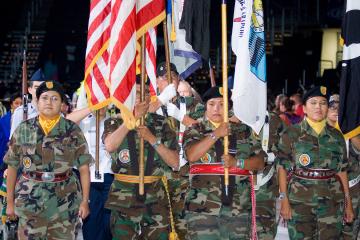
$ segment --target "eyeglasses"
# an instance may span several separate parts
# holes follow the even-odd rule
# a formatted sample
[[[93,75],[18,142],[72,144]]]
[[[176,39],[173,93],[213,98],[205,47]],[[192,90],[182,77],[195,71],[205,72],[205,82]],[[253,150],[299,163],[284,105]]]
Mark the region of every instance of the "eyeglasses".
[[[51,103],[60,101],[60,98],[56,96],[48,96],[44,95],[46,96],[42,96],[38,99],[41,101],[46,102],[50,100]]]

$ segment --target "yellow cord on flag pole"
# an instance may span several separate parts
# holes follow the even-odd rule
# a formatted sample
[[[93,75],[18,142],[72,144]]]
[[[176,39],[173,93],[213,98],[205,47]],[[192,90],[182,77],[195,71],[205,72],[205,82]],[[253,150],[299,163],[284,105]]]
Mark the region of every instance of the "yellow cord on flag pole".
[[[145,58],[145,34],[141,36],[141,53],[140,51],[141,59],[141,72],[140,97],[140,102],[143,102],[145,99],[145,81],[146,77],[145,66]],[[139,147],[139,193],[140,195],[144,195],[144,146],[144,138],[140,138]],[[140,118],[140,125],[144,125],[144,116]]]
[[[221,16],[222,44],[222,74],[223,86],[224,118],[224,123],[228,123],[229,119],[228,118],[228,73],[227,66],[228,68],[227,61],[227,11],[226,0],[222,0],[221,9]],[[224,168],[224,174],[225,192],[227,196],[228,194],[229,178],[229,170],[228,168]],[[224,155],[229,153],[228,152],[228,147],[229,143],[228,136],[224,136]]]
[[[171,16],[171,26],[170,41],[174,42],[175,41],[176,41],[175,23],[174,18],[174,0],[172,0],[171,3],[172,4],[171,9],[172,9]]]

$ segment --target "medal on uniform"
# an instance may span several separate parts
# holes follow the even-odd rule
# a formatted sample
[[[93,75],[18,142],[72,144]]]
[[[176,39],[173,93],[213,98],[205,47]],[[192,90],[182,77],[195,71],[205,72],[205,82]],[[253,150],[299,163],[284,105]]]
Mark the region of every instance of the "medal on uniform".
[[[129,149],[124,149],[120,151],[119,154],[118,159],[119,157],[120,162],[125,164],[130,162],[130,158]]]
[[[309,155],[307,154],[302,154],[298,157],[300,158],[298,159],[301,165],[304,166],[308,166],[310,164],[311,160]]]
[[[29,157],[25,156],[22,161],[23,161],[23,165],[25,169],[29,169],[31,167],[32,163],[31,159]]]
[[[208,153],[206,153],[201,159],[200,157],[200,161],[203,163],[211,163],[212,159],[210,154]]]

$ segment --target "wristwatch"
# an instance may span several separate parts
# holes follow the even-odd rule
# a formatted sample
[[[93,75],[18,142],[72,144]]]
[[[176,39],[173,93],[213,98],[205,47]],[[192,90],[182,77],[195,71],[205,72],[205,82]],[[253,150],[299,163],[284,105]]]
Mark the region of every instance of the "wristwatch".
[[[209,135],[211,139],[215,140],[215,142],[218,138],[215,136],[214,132],[211,132]]]
[[[154,144],[151,144],[152,147],[156,150],[161,143],[161,140],[159,139],[158,138]]]
[[[281,201],[282,200],[286,198],[286,193],[284,192],[280,192],[279,195],[278,199]]]

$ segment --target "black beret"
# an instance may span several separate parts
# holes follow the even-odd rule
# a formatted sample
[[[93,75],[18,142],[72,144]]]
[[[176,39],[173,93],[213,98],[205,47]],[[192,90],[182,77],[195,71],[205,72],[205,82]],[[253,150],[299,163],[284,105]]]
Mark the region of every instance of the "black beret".
[[[160,63],[157,67],[157,73],[156,71],[157,76],[164,76],[166,73],[167,72],[166,67],[166,62],[164,62]],[[170,71],[172,71],[176,73],[177,74],[178,74],[176,66],[172,63],[170,63]]]
[[[215,86],[217,87],[212,87],[205,92],[202,98],[204,103],[206,104],[207,101],[213,98],[219,98],[223,97],[223,89],[224,88],[220,87]],[[229,105],[230,107],[232,103],[231,100],[231,96],[232,94],[230,90],[228,90],[228,97]]]
[[[33,74],[29,80],[30,81],[45,81],[45,77],[41,69],[39,69],[34,73]]]
[[[58,92],[60,96],[62,101],[66,100],[65,99],[65,94],[63,89],[60,83],[59,83],[52,81],[48,81],[41,83],[39,87],[38,87],[36,91],[36,96],[38,100],[40,96],[40,95],[45,92],[50,91],[54,91]]]
[[[307,100],[313,97],[318,97],[318,96],[326,98],[328,101],[329,97],[329,94],[327,88],[323,86],[317,86],[312,88],[305,93],[303,97],[303,104],[305,105]]]

